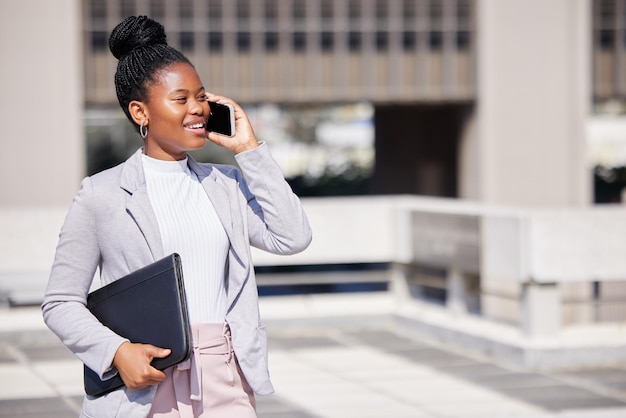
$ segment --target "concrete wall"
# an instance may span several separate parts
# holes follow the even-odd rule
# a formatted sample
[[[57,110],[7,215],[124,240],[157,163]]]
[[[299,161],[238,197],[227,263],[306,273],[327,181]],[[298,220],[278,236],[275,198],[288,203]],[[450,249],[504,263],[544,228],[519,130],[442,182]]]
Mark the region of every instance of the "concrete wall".
[[[477,2],[478,68],[476,126],[469,129],[461,148],[461,197],[477,199],[485,202],[530,205],[581,205],[591,202],[591,171],[586,162],[585,125],[590,103],[590,32],[591,6],[589,0],[481,0]]]
[[[0,0],[0,49],[3,63],[0,67],[0,90],[4,96],[0,106],[0,206],[24,206],[59,205],[68,206],[84,172],[85,158],[82,124],[83,97],[82,90],[82,61],[81,4],[79,0],[28,0],[24,1]]]

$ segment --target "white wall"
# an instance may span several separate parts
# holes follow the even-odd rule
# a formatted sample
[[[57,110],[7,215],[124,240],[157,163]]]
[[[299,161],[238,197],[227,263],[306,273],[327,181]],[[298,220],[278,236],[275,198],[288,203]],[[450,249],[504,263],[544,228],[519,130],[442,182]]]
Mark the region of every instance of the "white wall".
[[[68,205],[76,191],[85,166],[82,124],[83,97],[82,92],[82,61],[81,5],[79,0],[0,0],[0,50],[2,54],[2,64],[0,68],[0,88],[3,98],[0,103],[0,206],[41,206],[53,204]]]

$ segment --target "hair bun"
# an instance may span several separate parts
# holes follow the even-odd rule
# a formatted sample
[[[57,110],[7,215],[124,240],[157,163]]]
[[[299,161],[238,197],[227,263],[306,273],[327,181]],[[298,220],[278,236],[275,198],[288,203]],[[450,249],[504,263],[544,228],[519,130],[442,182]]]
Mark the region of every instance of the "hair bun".
[[[114,28],[109,38],[109,47],[113,55],[119,60],[131,53],[135,49],[149,46],[159,44],[167,45],[165,30],[161,24],[145,16],[132,16],[125,19]]]

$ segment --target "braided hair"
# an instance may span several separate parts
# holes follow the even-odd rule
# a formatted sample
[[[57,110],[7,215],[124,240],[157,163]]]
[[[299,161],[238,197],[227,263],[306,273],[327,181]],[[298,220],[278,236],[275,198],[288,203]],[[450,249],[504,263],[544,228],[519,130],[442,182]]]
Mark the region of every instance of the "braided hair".
[[[180,63],[192,64],[181,52],[167,45],[165,30],[161,24],[145,16],[130,16],[117,25],[113,30],[109,38],[109,47],[113,55],[119,60],[114,78],[117,97],[120,105],[128,118],[138,131],[139,127],[133,120],[129,110],[129,103],[134,100],[147,101],[149,84],[155,81],[160,71],[173,64]]]

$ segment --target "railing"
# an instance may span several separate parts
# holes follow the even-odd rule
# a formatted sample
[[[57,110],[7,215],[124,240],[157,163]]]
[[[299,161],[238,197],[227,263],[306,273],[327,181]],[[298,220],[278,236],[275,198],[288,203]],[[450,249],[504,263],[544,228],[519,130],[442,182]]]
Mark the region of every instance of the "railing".
[[[528,337],[544,337],[555,335],[567,324],[604,321],[623,322],[626,316],[618,304],[626,299],[626,256],[626,210],[621,206],[597,206],[585,208],[525,209],[481,204],[456,200],[407,196],[381,197],[306,199],[305,206],[314,230],[314,239],[310,249],[299,255],[283,258],[255,251],[253,255],[258,265],[357,263],[369,262],[390,263],[390,288],[403,299],[429,299],[423,290],[430,290],[452,314],[474,313],[502,322],[517,324]],[[611,287],[615,290],[608,295],[597,290]],[[424,273],[424,268],[439,272],[435,275]]]
[[[406,196],[365,197],[304,199],[303,203],[313,228],[314,238],[310,248],[300,254],[284,257],[253,250],[253,258],[260,271],[269,266],[371,265],[386,266],[385,270],[326,272],[299,271],[294,273],[259,274],[259,284],[266,286],[309,284],[387,283],[389,291],[401,301],[432,301],[443,306],[450,315],[475,314],[479,317],[517,325],[529,337],[541,337],[553,335],[570,324],[602,321],[625,322],[626,314],[623,303],[626,298],[626,211],[622,206],[598,206],[586,208],[530,209],[500,207],[457,200]],[[43,292],[66,208],[1,208],[0,213],[0,292],[33,300]]]

